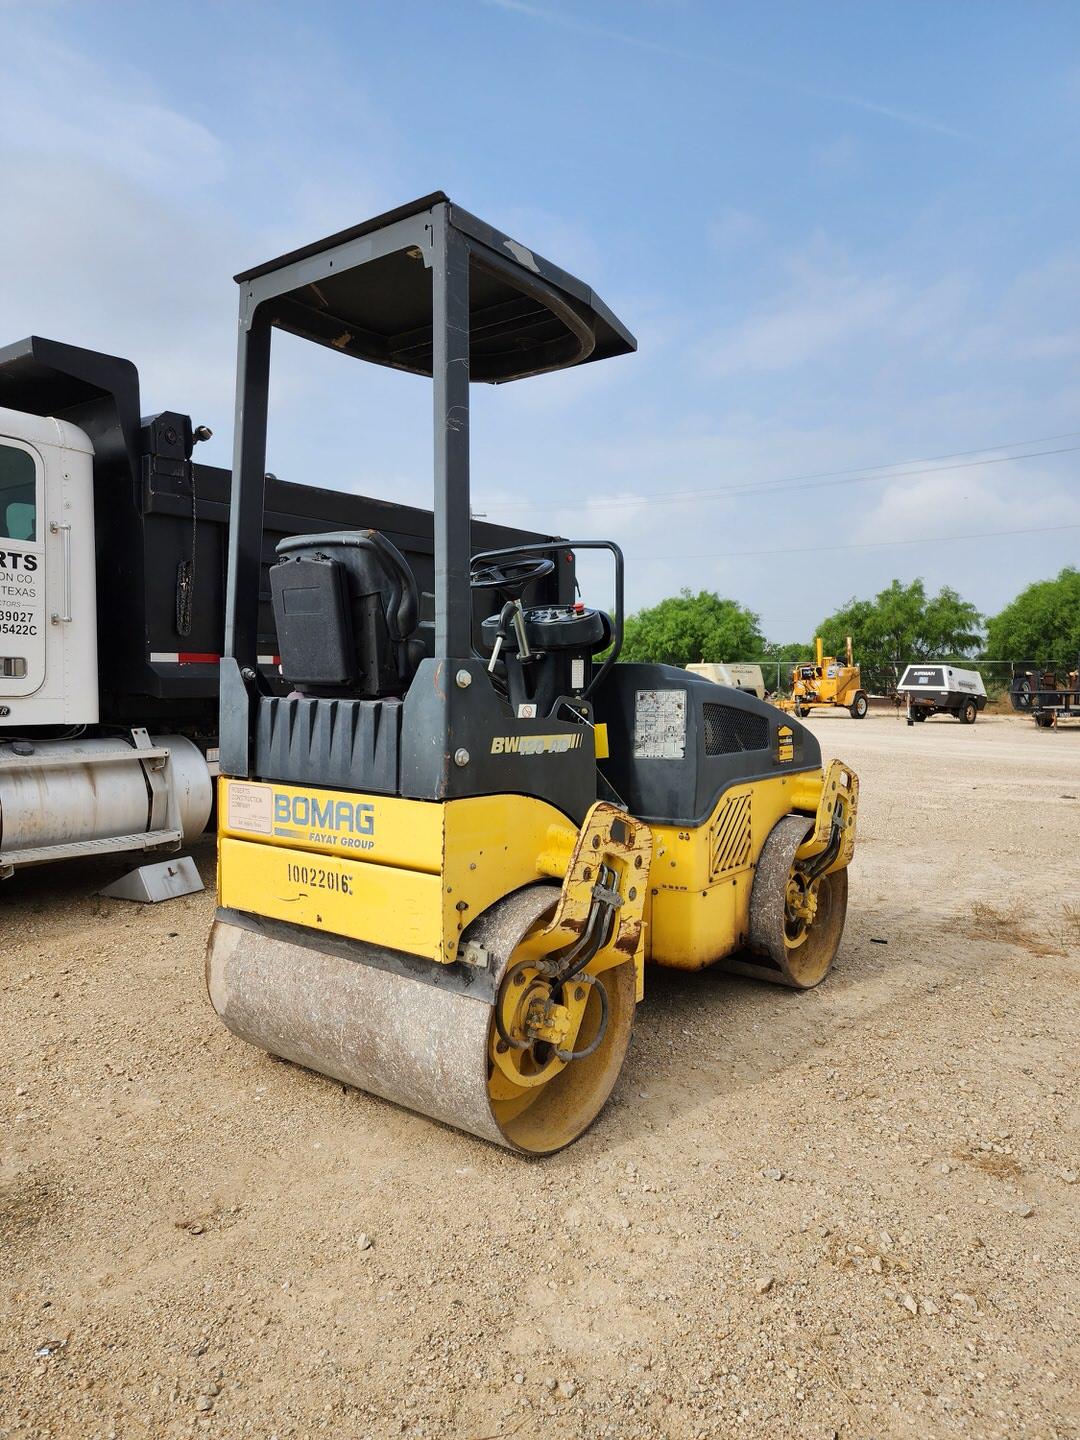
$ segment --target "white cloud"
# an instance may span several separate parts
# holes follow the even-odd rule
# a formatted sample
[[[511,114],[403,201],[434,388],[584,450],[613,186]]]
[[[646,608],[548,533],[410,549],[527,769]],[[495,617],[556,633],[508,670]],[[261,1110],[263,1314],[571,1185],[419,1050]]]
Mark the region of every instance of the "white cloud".
[[[969,137],[959,130],[935,118],[856,94],[822,89],[789,78],[779,68],[769,69],[735,63],[729,55],[677,46],[633,33],[604,26],[561,10],[535,4],[528,0],[487,0],[490,5],[544,24],[560,28],[600,41],[609,41],[645,52],[740,77],[751,85],[800,97],[809,102],[844,107],[886,119],[892,123],[965,142]]]
[[[939,347],[952,337],[957,315],[967,295],[967,283],[960,275],[946,275],[921,283],[901,274],[858,266],[820,235],[812,238],[804,248],[787,253],[777,267],[777,284],[772,295],[740,319],[711,331],[698,347],[699,362],[707,375],[717,378],[793,370],[824,358],[848,360],[853,347],[876,349],[879,363],[895,351],[898,339]]]
[[[213,427],[216,437],[199,452],[203,461],[230,465],[238,298],[233,273],[400,200],[400,194],[371,179],[351,157],[339,166],[311,167],[291,137],[289,104],[303,98],[279,87],[259,144],[250,148],[216,134],[153,90],[152,70],[140,73],[118,62],[106,65],[67,46],[58,14],[39,8],[4,11],[4,51],[0,60],[0,120],[6,142],[0,153],[0,193],[4,195],[6,223],[0,229],[0,309],[5,327],[0,345],[32,333],[129,357],[140,370],[143,413],[165,408],[186,410]],[[274,348],[274,431],[287,474],[306,479],[312,465],[310,415],[319,402],[309,378],[316,368],[297,364],[294,351],[280,341]],[[246,204],[245,187],[258,185],[273,175],[272,206]],[[330,109],[339,102],[333,72],[326,72],[322,98]],[[362,98],[354,85],[351,95],[355,113],[363,113]],[[385,123],[376,133],[386,141],[379,154],[392,151]],[[331,411],[337,398],[331,381],[324,405]],[[342,364],[336,378],[340,391],[348,388]],[[259,81],[265,85],[275,65],[267,63]]]
[[[854,542],[898,541],[943,535],[976,534],[1014,529],[1020,531],[1080,523],[1080,496],[1069,492],[1057,474],[1031,461],[1018,461],[1014,464],[994,465],[994,476],[976,468],[939,470],[935,473],[896,481],[888,485],[861,516],[850,534]]]
[[[128,176],[149,187],[176,188],[179,180],[185,192],[221,181],[225,172],[225,154],[219,140],[202,123],[162,103],[150,88],[147,74],[122,66],[108,73],[86,56],[71,50],[47,10],[8,12],[4,29],[3,83],[0,87],[0,128],[7,150],[32,150],[41,162],[84,163]]]

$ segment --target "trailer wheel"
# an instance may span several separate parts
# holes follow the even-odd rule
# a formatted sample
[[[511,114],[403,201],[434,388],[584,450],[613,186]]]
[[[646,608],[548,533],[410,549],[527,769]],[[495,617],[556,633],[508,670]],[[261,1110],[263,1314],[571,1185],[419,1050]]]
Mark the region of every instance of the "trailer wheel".
[[[793,712],[796,718],[800,719],[804,718],[807,712],[800,706],[797,703],[794,707]]]
[[[850,707],[849,707],[852,718],[860,719],[865,718],[868,710],[868,700],[865,692],[859,691],[856,694]]]
[[[1024,677],[1014,682],[1010,695],[1010,700],[1014,709],[1022,711],[1031,709],[1033,702],[1032,686],[1028,678]]]
[[[964,701],[959,710],[959,718],[963,724],[974,724],[977,717],[978,709],[975,700],[969,699]]]

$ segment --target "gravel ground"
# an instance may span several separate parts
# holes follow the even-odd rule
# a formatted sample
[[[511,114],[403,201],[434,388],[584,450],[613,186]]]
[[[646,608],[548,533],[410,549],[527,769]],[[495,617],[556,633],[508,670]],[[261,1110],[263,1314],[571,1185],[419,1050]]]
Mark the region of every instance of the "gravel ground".
[[[1076,1066],[1080,948],[1080,732],[1045,733],[1019,718],[983,716],[972,730],[942,718],[911,730],[890,714],[857,723],[840,714],[811,721],[828,754],[840,753],[862,776],[862,808],[846,938],[832,978],[807,996],[710,972],[694,977],[651,972],[628,1063],[606,1112],[579,1145],[547,1162],[527,1162],[247,1048],[215,1022],[202,987],[202,951],[213,908],[210,893],[147,910],[94,894],[118,869],[102,862],[29,874],[4,883],[7,952],[1,973],[0,1436],[440,1437],[811,1437],[1076,1437],[1079,1427]],[[198,854],[211,882],[212,848]]]

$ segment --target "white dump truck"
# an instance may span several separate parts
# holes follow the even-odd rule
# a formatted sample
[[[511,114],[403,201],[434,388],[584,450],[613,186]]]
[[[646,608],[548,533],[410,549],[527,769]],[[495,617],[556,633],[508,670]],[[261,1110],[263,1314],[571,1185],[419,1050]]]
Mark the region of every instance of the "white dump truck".
[[[141,419],[138,372],[127,360],[33,336],[0,350],[0,879],[28,866],[79,856],[127,852],[159,860],[201,834],[210,816],[217,756],[218,668],[222,649],[230,473],[192,462],[193,445],[211,433],[176,411]],[[432,516],[426,511],[267,478],[263,523],[263,573],[260,588],[259,683],[271,694],[282,688],[267,574],[278,540],[293,534],[377,528],[407,556],[429,605],[434,586]],[[158,873],[152,888],[133,871],[132,898],[161,898],[199,885],[190,861],[187,869],[151,864],[140,869]],[[473,526],[477,549],[547,538],[487,524]]]
[[[898,693],[906,702],[907,725],[922,721],[936,714],[948,714],[966,724],[973,724],[987,700],[983,679],[978,671],[958,668],[943,662],[909,664],[905,669],[898,685]]]

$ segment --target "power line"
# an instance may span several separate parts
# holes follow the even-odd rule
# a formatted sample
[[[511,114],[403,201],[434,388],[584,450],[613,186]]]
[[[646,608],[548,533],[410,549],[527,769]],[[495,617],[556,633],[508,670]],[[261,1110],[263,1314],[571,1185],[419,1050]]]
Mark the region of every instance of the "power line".
[[[789,554],[815,553],[874,548],[891,548],[896,546],[930,544],[1034,534],[1059,533],[1065,531],[1080,530],[1080,523],[973,533],[957,535],[918,538],[877,542],[859,542],[830,546],[816,545],[801,547],[776,547],[767,549],[726,552],[717,551],[663,555],[631,555],[626,557],[637,561],[654,560],[667,561],[674,560],[739,558]]]
[[[1051,444],[1056,441],[1080,437],[1080,431],[1056,434],[994,445],[986,445],[955,452],[948,452],[883,464],[857,466],[822,472],[813,472],[754,483],[765,486],[823,479],[897,469],[901,467],[932,464],[937,461],[959,459],[974,455],[987,455],[994,451],[1016,449],[1029,446]],[[667,494],[689,494],[712,493],[707,491],[684,490]]]
[[[808,476],[759,481],[747,484],[696,490],[683,490],[648,496],[641,495],[621,497],[611,503],[621,508],[630,505],[656,505],[748,493],[775,494],[804,489],[824,488],[883,480],[914,478],[955,470],[1071,453],[1080,450],[1079,444],[1012,455],[994,456],[979,460],[962,460],[954,464],[906,470],[883,466],[867,467],[867,471],[849,472],[820,472],[822,478]],[[535,507],[535,500],[492,501],[483,502],[494,511]],[[980,452],[955,452],[958,456]]]

